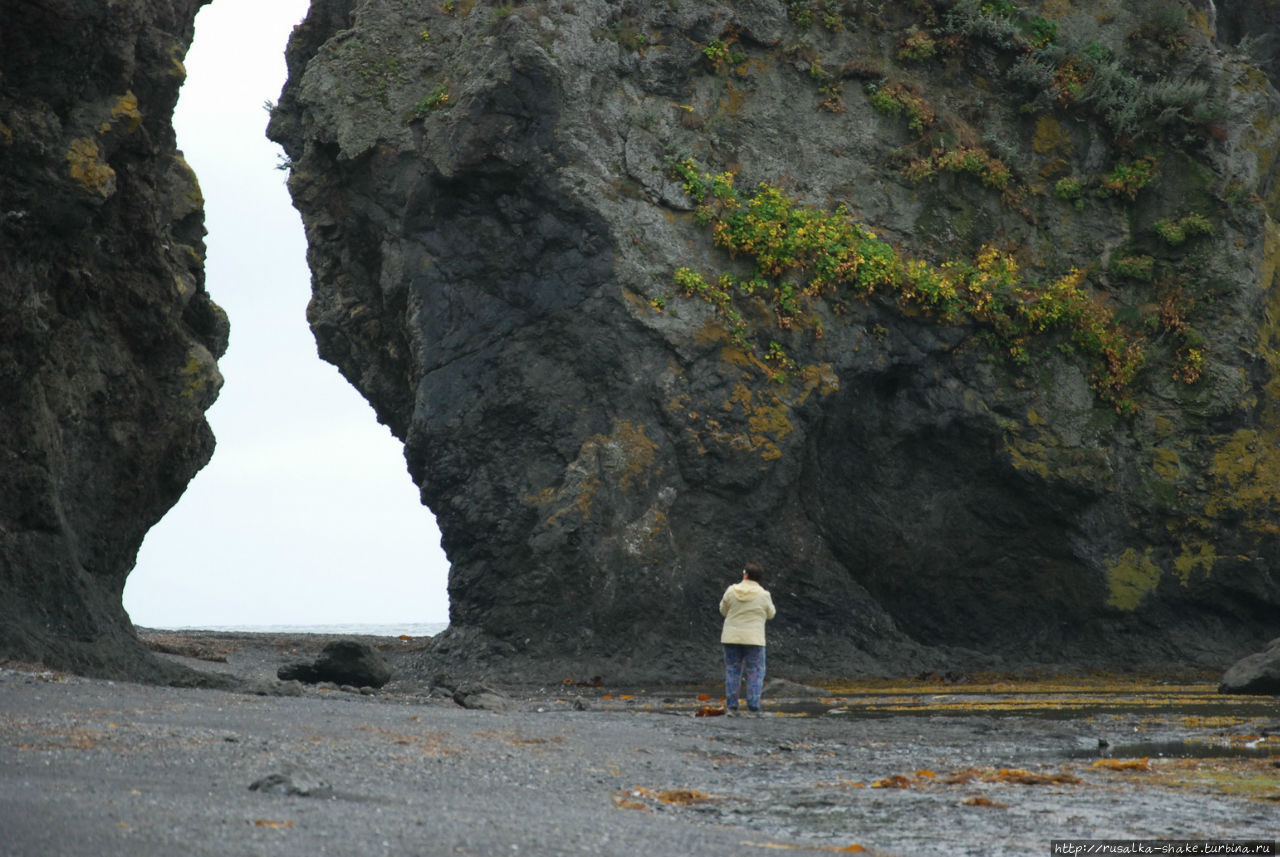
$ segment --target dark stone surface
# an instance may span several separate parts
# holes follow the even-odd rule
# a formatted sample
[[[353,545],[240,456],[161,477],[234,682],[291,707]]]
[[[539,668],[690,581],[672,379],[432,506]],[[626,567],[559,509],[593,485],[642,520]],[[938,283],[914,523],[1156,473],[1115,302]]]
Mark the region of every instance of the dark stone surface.
[[[317,674],[314,661],[300,661],[282,665],[277,671],[277,678],[285,682],[294,681],[312,684],[322,681]]]
[[[1280,87],[1280,3],[1275,0],[1224,0],[1214,3],[1209,0],[1197,0],[1196,6],[1207,9],[1216,9],[1216,16],[1213,21],[1219,40],[1225,44],[1250,53],[1271,78],[1273,85]]]
[[[291,156],[290,191],[307,227],[314,286],[309,318],[320,347],[404,442],[410,472],[439,523],[450,564],[451,623],[423,667],[466,663],[517,676],[657,679],[715,672],[716,599],[746,558],[763,560],[780,613],[769,629],[771,656],[796,676],[986,669],[1036,661],[1131,666],[1189,663],[1220,666],[1267,639],[1280,598],[1274,528],[1279,470],[1273,323],[1266,311],[1276,272],[1277,91],[1187,23],[1177,53],[1151,35],[1143,10],[1115,3],[1072,4],[1070,27],[1149,67],[1209,79],[1222,116],[1210,143],[1160,138],[1161,180],[1133,202],[1090,196],[1083,214],[1054,196],[1045,175],[1102,175],[1133,152],[1086,109],[1071,114],[990,83],[1004,73],[996,52],[972,40],[950,57],[918,66],[893,59],[907,7],[882,20],[850,13],[841,32],[792,27],[781,4],[524,4],[508,12],[319,0],[289,43],[290,76],[268,130]],[[1140,310],[1155,298],[1107,270],[1111,254],[1162,253],[1152,222],[1203,207],[1219,231],[1199,249],[1193,278],[1205,291],[1194,320],[1209,358],[1196,384],[1171,379],[1175,351],[1163,335],[1149,339],[1151,359],[1135,383],[1136,414],[1123,418],[1090,387],[1089,367],[1048,338],[1022,367],[994,355],[977,320],[944,324],[883,294],[841,305],[819,298],[806,308],[823,326],[780,327],[763,302],[739,297],[751,349],[735,346],[709,303],[679,294],[674,269],[744,272],[689,215],[694,206],[662,167],[669,153],[692,154],[712,172],[735,169],[742,189],[766,180],[815,205],[843,204],[906,252],[935,261],[972,256],[985,242],[1016,250],[1034,279],[1087,267],[1099,302]],[[821,109],[811,70],[816,61],[862,80],[868,62],[917,85],[946,116],[926,142],[872,109],[851,81],[837,113]],[[1014,206],[963,175],[912,184],[899,171],[905,159],[980,129],[1029,189]],[[701,47],[725,38],[747,58],[740,68],[713,70]],[[761,359],[772,339],[784,347],[796,369],[780,383]],[[1234,180],[1253,201],[1224,190]]]
[[[391,680],[392,672],[379,651],[371,645],[357,641],[333,641],[324,646],[319,656],[313,662],[298,662],[281,666],[276,675],[282,681],[294,680],[308,683],[331,682],[339,686],[366,687],[380,688]]]
[[[213,452],[214,438],[203,416],[223,383],[215,361],[227,347],[228,320],[204,291],[203,201],[195,178],[177,150],[170,120],[184,73],[181,65],[202,0],[145,0],[111,4],[96,0],[22,0],[0,4],[0,578],[0,657],[44,662],[55,668],[165,680],[180,675],[143,650],[121,605],[121,593],[145,533],[173,505]]]
[[[336,641],[325,645],[315,664],[315,669],[321,680],[334,682],[340,685],[351,685],[357,687],[381,687],[391,680],[391,671],[382,655],[372,645],[355,641]]]
[[[1244,657],[1229,668],[1224,675],[1219,686],[1219,693],[1235,694],[1280,695],[1280,638],[1271,641],[1265,650]]]
[[[248,790],[271,794],[305,797],[327,797],[333,794],[333,787],[320,774],[308,766],[297,762],[285,761],[279,766],[279,770],[267,774],[255,780],[248,786]]]
[[[485,710],[497,712],[508,711],[512,706],[512,701],[508,696],[500,691],[489,686],[472,682],[464,682],[454,689],[452,698],[456,703],[464,708],[474,710]]]

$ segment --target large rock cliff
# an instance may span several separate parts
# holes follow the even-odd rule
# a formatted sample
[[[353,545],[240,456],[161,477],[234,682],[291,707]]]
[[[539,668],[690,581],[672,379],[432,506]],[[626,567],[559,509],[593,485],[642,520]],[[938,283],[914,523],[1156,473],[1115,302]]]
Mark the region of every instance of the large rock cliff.
[[[451,629],[433,649],[433,664],[473,661],[541,677],[693,675],[713,665],[717,598],[746,558],[766,563],[780,613],[771,630],[772,662],[794,675],[909,670],[942,663],[1225,664],[1274,636],[1280,508],[1280,111],[1273,54],[1244,37],[1275,15],[1271,4],[968,0],[903,4],[824,0],[653,3],[318,0],[288,46],[290,77],[269,129],[291,158],[290,186],[307,228],[315,292],[309,315],[323,357],[336,364],[405,443],[410,471],[439,522],[450,562]],[[168,125],[199,0],[20,0],[0,6],[0,588],[0,654],[91,672],[168,678],[136,642],[119,597],[141,539],[213,452],[203,413],[216,395],[228,321],[203,290],[201,197]]]
[[[636,675],[708,662],[718,595],[748,557],[767,564],[779,610],[770,645],[793,674],[909,668],[975,651],[1026,660],[1105,664],[1224,663],[1275,634],[1280,466],[1276,272],[1280,254],[1277,91],[1246,50],[1218,33],[1213,7],[1151,2],[735,2],[625,3],[579,0],[513,3],[318,0],[288,46],[290,77],[269,128],[291,158],[290,189],[306,225],[315,294],[308,314],[323,357],[336,364],[405,443],[410,471],[439,522],[450,564],[451,628],[434,657],[526,666],[549,654]]]
[[[200,0],[19,0],[0,5],[0,311],[5,323],[0,328],[0,655],[90,673],[172,679],[177,675],[154,661],[138,643],[120,601],[124,583],[145,533],[179,498],[189,481],[211,456],[215,441],[203,416],[222,384],[215,360],[227,347],[228,319],[204,292],[202,199],[196,179],[177,151],[170,121]]]

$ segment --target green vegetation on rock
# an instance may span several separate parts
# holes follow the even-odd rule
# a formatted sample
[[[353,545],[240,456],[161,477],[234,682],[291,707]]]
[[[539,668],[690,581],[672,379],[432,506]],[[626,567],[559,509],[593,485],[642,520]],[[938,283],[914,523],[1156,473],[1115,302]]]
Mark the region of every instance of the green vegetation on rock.
[[[712,227],[715,243],[733,255],[754,258],[754,273],[747,278],[723,272],[713,282],[685,267],[675,273],[675,282],[685,294],[707,299],[719,309],[737,342],[746,343],[746,322],[734,303],[734,294],[768,299],[781,328],[797,323],[820,326],[811,303],[824,298],[838,312],[851,299],[861,299],[877,291],[893,294],[902,306],[922,311],[944,324],[975,323],[987,329],[1006,354],[1017,362],[1029,360],[1032,339],[1053,333],[1065,336],[1064,344],[1090,361],[1094,390],[1123,413],[1135,406],[1126,393],[1145,356],[1140,341],[1085,286],[1088,276],[1077,268],[1050,282],[1029,279],[1011,254],[988,245],[972,260],[958,259],[935,265],[910,257],[852,219],[842,206],[832,213],[799,203],[771,185],[761,184],[754,193],[745,195],[736,190],[733,173],[705,174],[692,159],[670,161],[669,170],[698,205],[696,220]]]

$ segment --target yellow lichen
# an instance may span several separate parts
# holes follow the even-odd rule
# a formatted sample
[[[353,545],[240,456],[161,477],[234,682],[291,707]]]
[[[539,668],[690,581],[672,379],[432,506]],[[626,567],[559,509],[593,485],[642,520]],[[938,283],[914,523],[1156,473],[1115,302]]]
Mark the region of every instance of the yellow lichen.
[[[1174,561],[1174,568],[1178,573],[1180,582],[1184,586],[1188,585],[1192,573],[1198,569],[1202,570],[1205,576],[1210,575],[1217,558],[1216,551],[1213,545],[1207,542],[1199,541],[1182,545],[1182,552]]]
[[[1264,243],[1259,280],[1259,285],[1268,298],[1266,307],[1263,313],[1259,333],[1259,340],[1263,348],[1263,356],[1268,366],[1269,374],[1266,391],[1263,425],[1280,425],[1280,224],[1268,219],[1264,225]]]
[[[1280,454],[1276,438],[1262,434],[1255,430],[1241,429],[1225,440],[1216,450],[1210,472],[1217,481],[1216,489],[1206,506],[1206,510],[1211,516],[1231,512],[1246,514],[1245,527],[1270,535],[1280,531],[1275,514],[1280,507]]]
[[[109,125],[103,129],[104,132],[120,123],[126,134],[131,134],[139,127],[142,121],[142,116],[140,112],[137,97],[132,91],[128,91],[117,100],[110,113],[111,119]]]
[[[1051,115],[1043,115],[1037,121],[1032,140],[1032,148],[1036,153],[1044,156],[1064,154],[1069,154],[1074,150],[1074,146],[1069,135]]]
[[[180,370],[183,386],[178,395],[185,399],[202,399],[216,394],[222,383],[222,378],[214,358],[203,346],[193,345],[188,349],[186,362]]]
[[[104,198],[111,196],[115,192],[116,178],[115,172],[102,158],[101,152],[96,141],[90,138],[78,138],[72,142],[65,157],[70,178],[81,186],[85,191]]]
[[[174,161],[188,185],[187,200],[194,207],[203,208],[205,202],[199,182],[198,177],[181,152],[174,155]]]
[[[1181,475],[1182,469],[1180,457],[1176,451],[1162,447],[1157,447],[1152,452],[1152,469],[1161,479],[1171,482],[1176,480]]]
[[[180,44],[175,44],[170,49],[169,55],[171,63],[170,67],[168,71],[169,76],[177,78],[180,80],[185,80],[187,76],[187,71],[181,57],[186,53]]]
[[[1017,470],[1032,473],[1044,479],[1049,479],[1050,471],[1044,444],[1034,442],[1018,436],[1006,437],[1005,452],[1009,457],[1011,465]]]
[[[1150,547],[1143,554],[1133,548],[1128,548],[1117,558],[1107,563],[1106,573],[1109,595],[1107,605],[1122,610],[1132,611],[1136,609],[1144,596],[1158,586],[1162,572],[1152,559]]]

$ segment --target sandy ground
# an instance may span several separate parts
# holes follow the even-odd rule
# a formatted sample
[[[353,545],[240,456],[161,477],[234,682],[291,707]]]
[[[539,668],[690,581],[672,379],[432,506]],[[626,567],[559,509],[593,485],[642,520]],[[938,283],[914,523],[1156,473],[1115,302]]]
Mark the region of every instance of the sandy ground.
[[[1048,854],[1054,839],[1272,840],[1280,829],[1280,736],[1278,700],[1217,696],[1212,685],[1102,676],[1061,681],[942,684],[927,680],[851,684],[812,692],[796,686],[777,686],[761,718],[695,715],[715,707],[717,688],[507,687],[504,712],[463,709],[446,693],[405,672],[423,641],[375,640],[401,676],[376,694],[307,686],[292,696],[147,686],[59,675],[28,664],[0,666],[0,855],[7,857],[85,857],[89,855],[658,855],[858,852],[887,855]],[[314,656],[326,638],[143,632],[168,658],[268,683],[280,664]]]

